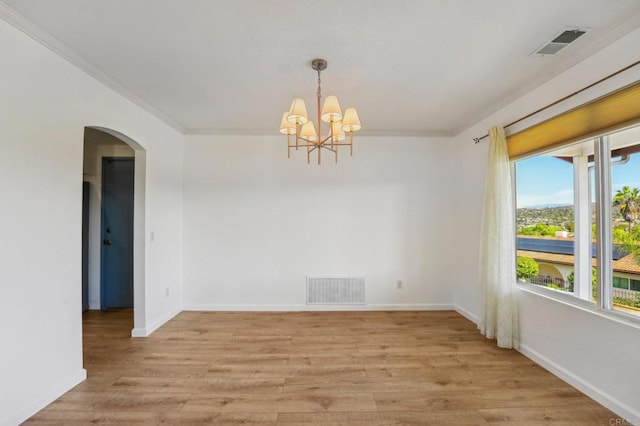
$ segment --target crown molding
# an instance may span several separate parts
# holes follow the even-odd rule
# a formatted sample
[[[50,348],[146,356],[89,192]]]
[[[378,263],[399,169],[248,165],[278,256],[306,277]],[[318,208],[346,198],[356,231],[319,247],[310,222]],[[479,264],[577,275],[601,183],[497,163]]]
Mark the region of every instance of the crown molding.
[[[212,135],[229,136],[279,136],[280,134],[277,129],[272,129],[268,130],[262,129],[220,129],[198,128],[189,128],[184,131],[183,135],[199,135],[208,136]]]
[[[454,132],[447,130],[402,130],[400,129],[390,130],[372,129],[370,130],[363,130],[358,132],[358,136],[385,137],[431,137],[435,138],[440,137],[445,138],[454,136]]]
[[[410,131],[404,130],[377,130],[364,130],[357,133],[357,137],[454,137],[453,132],[444,130],[437,130],[433,131],[427,130]],[[219,136],[273,136],[278,137],[282,135],[276,130],[271,129],[267,130],[261,129],[256,129],[252,130],[246,129],[186,129],[183,134],[188,135]]]
[[[133,103],[162,121],[180,133],[184,133],[185,127],[160,110],[147,102],[132,92],[123,85],[103,72],[74,51],[66,45],[50,35],[0,0],[0,18],[24,33],[40,44],[98,81]]]

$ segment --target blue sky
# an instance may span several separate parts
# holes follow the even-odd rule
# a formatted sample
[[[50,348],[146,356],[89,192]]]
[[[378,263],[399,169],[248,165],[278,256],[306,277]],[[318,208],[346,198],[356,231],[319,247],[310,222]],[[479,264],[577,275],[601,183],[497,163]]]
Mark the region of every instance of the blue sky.
[[[540,156],[520,161],[516,163],[517,207],[530,207],[563,204],[573,204],[573,173],[572,164],[554,157]],[[631,155],[630,161],[623,165],[612,167],[612,180],[614,193],[623,186],[640,187],[640,154]]]

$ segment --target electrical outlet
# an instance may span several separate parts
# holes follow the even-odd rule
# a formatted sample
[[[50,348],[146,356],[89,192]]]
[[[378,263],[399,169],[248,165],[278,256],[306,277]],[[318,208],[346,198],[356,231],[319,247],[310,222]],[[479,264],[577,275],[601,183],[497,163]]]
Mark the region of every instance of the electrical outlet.
[[[396,283],[396,287],[399,291],[400,290],[403,288],[403,282],[400,280],[399,279]]]

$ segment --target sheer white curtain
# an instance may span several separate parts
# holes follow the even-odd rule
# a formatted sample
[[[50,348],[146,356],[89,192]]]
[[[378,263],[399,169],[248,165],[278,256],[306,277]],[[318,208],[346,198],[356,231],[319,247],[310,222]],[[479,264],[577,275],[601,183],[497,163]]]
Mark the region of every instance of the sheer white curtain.
[[[481,325],[481,331],[487,338],[496,339],[498,347],[507,348],[519,348],[517,302],[515,292],[516,279],[515,266],[515,235],[514,212],[510,166],[503,127],[492,127],[489,132],[490,142],[484,200],[484,207],[482,219],[480,269],[484,298],[484,320]]]

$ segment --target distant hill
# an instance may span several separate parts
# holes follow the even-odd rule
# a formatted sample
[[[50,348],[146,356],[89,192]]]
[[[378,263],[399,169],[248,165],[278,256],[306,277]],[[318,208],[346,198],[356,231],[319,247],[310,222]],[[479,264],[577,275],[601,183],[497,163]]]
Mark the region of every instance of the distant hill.
[[[567,207],[572,207],[572,205],[571,204],[563,203],[551,203],[547,204],[543,204],[532,206],[528,206],[523,208],[530,209],[539,209],[546,208]]]
[[[538,224],[542,224],[552,226],[559,226],[571,231],[573,230],[574,214],[574,209],[572,205],[547,205],[522,208],[517,209],[517,230],[523,227],[534,226]]]
[[[574,209],[572,205],[541,205],[541,206],[518,208],[516,212],[517,216],[516,221],[517,229],[542,224],[552,226],[560,226],[572,232],[574,220]],[[613,208],[612,213],[614,225],[623,221],[618,208]],[[592,206],[592,219],[595,224],[595,203]]]

